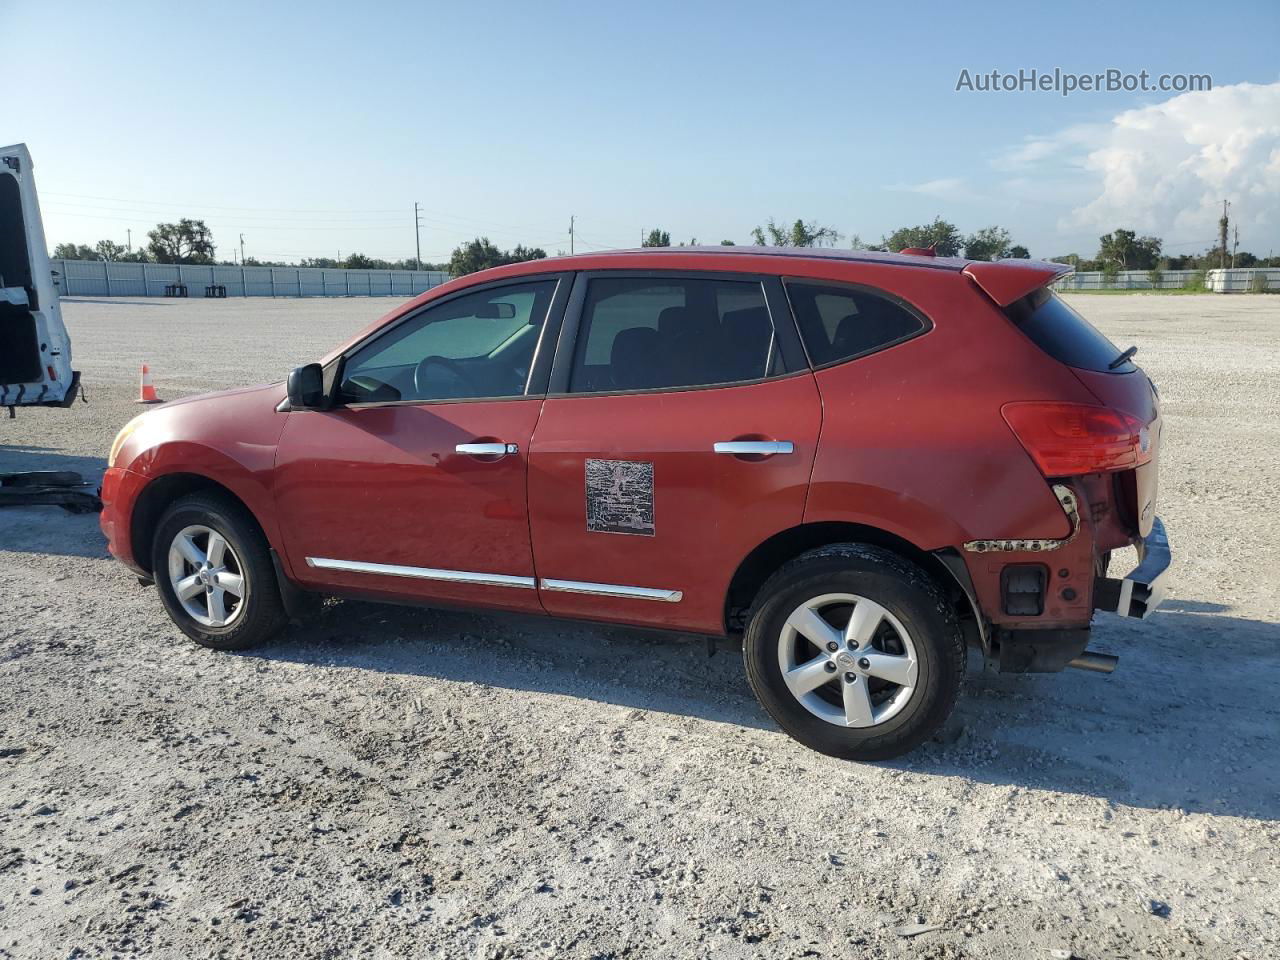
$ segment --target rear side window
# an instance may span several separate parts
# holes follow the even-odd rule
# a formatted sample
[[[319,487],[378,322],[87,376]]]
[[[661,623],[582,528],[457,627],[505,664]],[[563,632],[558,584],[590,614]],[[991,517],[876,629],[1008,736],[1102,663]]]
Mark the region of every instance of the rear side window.
[[[1110,365],[1119,357],[1121,350],[1073,309],[1046,287],[1009,306],[1008,311],[1011,320],[1046,353],[1060,362],[1079,369],[1108,373],[1127,373],[1138,369],[1128,360],[1112,369]]]
[[[788,281],[787,292],[811,363],[817,368],[868,354],[911,338],[927,329],[926,321],[897,302],[864,288]]]
[[[779,371],[774,331],[761,283],[752,281],[669,278],[619,278],[591,278],[582,310],[569,389],[573,393],[685,388],[757,380]]]

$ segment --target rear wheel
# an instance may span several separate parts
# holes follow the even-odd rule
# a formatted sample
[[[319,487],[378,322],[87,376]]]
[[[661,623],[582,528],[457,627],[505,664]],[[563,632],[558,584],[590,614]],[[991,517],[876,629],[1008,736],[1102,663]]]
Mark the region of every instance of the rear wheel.
[[[847,543],[815,550],[787,564],[764,585],[751,615],[743,648],[749,681],[761,703],[786,732],[805,745],[829,755],[860,760],[887,759],[909,751],[939,730],[955,704],[963,677],[966,647],[950,604],[932,580],[916,566],[887,550]]]
[[[235,500],[214,494],[195,494],[176,501],[163,514],[157,526],[152,555],[154,578],[165,608],[175,624],[198,644],[220,650],[244,649],[259,643],[279,632],[286,622],[267,542],[252,517]]]

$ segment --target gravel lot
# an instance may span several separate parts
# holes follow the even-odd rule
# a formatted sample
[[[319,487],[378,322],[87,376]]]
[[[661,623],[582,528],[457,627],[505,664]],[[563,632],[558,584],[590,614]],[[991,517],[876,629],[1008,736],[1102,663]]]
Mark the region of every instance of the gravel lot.
[[[973,662],[957,740],[929,745],[901,762],[857,765],[812,754],[782,735],[755,704],[733,651],[708,658],[703,642],[567,624],[338,602],[270,648],[235,656],[197,649],[167,622],[156,596],[106,556],[95,518],[40,507],[0,513],[0,957],[293,957],[1055,957],[1273,957],[1280,954],[1280,699],[1280,296],[1076,296],[1071,300],[1121,345],[1139,344],[1138,360],[1162,387],[1167,421],[1160,506],[1176,555],[1174,598],[1146,625],[1099,617],[1094,647],[1123,657],[1115,675],[991,676]],[[63,302],[91,403],[68,410],[23,411],[0,427],[0,469],[69,468],[97,475],[116,429],[134,414],[138,364],[150,362],[162,397],[279,378],[395,304],[388,300],[71,300]],[[939,927],[909,939],[897,930],[917,922]]]

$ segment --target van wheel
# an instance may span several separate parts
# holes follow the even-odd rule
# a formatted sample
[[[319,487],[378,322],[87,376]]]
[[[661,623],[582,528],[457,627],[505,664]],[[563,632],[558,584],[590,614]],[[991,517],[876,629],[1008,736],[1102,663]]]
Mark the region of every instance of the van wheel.
[[[860,760],[880,760],[902,755],[932,736],[947,719],[958,697],[964,673],[966,647],[952,607],[934,581],[915,565],[884,549],[856,544],[839,544],[811,551],[785,565],[763,586],[751,613],[742,651],[749,681],[760,702],[785,732],[806,746],[832,756]]]
[[[219,650],[243,649],[261,643],[278,633],[287,622],[265,536],[245,509],[231,499],[217,494],[199,493],[176,500],[164,513],[158,524],[152,551],[153,574],[163,603],[172,621],[197,644]]]

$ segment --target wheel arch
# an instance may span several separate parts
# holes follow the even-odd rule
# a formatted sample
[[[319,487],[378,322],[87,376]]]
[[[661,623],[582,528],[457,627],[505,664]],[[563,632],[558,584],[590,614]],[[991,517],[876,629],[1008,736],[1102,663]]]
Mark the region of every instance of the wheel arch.
[[[857,543],[875,546],[888,550],[919,566],[934,580],[951,602],[967,641],[986,650],[988,646],[985,624],[963,561],[953,550],[927,551],[898,535],[874,526],[842,521],[825,521],[802,524],[776,533],[757,546],[741,561],[732,578],[726,596],[724,613],[726,633],[739,636],[744,630],[746,614],[762,586],[782,565],[811,550],[837,543]]]
[[[156,477],[142,489],[134,504],[130,521],[130,542],[135,562],[153,576],[151,547],[160,518],[169,505],[181,498],[197,492],[212,492],[226,497],[241,506],[271,543],[263,524],[248,504],[234,490],[206,475],[187,472],[175,472]]]

